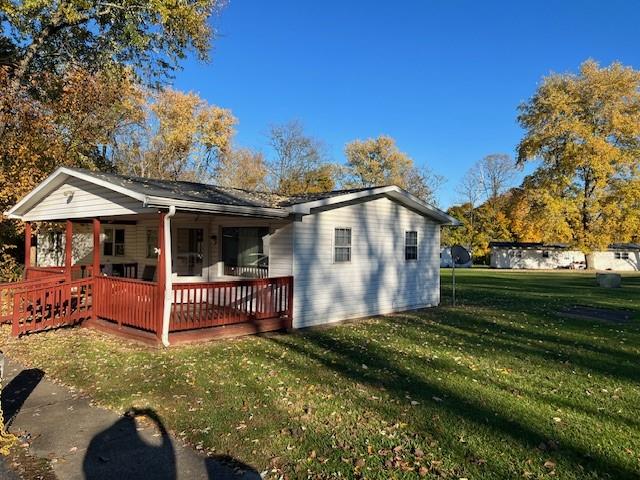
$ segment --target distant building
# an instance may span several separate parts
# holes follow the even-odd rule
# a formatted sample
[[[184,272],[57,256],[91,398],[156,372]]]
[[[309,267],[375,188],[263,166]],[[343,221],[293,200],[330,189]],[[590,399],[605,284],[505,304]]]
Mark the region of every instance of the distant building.
[[[491,242],[489,246],[491,250],[491,259],[490,264],[492,268],[503,269],[582,269],[586,268],[586,259],[584,253],[574,249],[565,244],[522,242]],[[594,269],[599,270],[630,271],[640,271],[640,244],[626,243],[617,243],[609,246],[607,250],[594,252]]]

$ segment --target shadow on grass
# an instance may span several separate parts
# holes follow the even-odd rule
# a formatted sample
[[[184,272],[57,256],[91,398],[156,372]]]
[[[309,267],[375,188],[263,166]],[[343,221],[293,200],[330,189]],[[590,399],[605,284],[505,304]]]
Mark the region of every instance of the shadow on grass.
[[[640,355],[584,341],[572,339],[559,334],[540,333],[486,320],[470,313],[452,310],[427,322],[417,317],[404,317],[404,322],[420,326],[455,341],[470,343],[477,339],[483,340],[479,344],[473,343],[474,352],[489,353],[497,349],[523,358],[533,356],[542,361],[549,361],[551,355],[559,362],[564,361],[589,371],[626,381],[640,382]],[[419,341],[420,339],[416,333],[411,340]]]
[[[543,426],[531,424],[529,415],[529,422],[507,417],[498,405],[491,406],[481,397],[461,394],[429,378],[427,368],[423,377],[406,367],[424,359],[407,355],[400,356],[390,348],[374,343],[369,343],[364,354],[361,346],[339,339],[330,332],[320,330],[298,334],[298,338],[270,336],[271,340],[318,363],[349,381],[384,390],[396,400],[406,405],[408,396],[420,402],[419,406],[425,413],[412,428],[424,435],[436,434],[443,438],[452,437],[453,432],[443,432],[442,428],[454,428],[454,425],[439,425],[429,413],[434,410],[464,421],[490,431],[499,438],[508,438],[522,448],[532,450],[549,439],[549,432]],[[561,449],[554,453],[566,469],[576,472],[591,470],[599,476],[618,479],[637,478],[637,471],[630,465],[622,464],[589,448],[572,439],[564,437],[562,441]],[[513,475],[513,467],[495,463],[472,468],[484,473],[493,472],[496,476],[504,478]],[[460,458],[469,457],[469,447],[449,440],[446,448],[455,450]],[[386,407],[379,402],[367,404],[367,408],[376,409],[382,414],[387,415]],[[502,342],[494,342],[491,348],[498,350],[506,348]],[[523,348],[522,353],[527,355],[534,354],[543,356],[543,352],[532,351]],[[304,370],[299,363],[289,361],[292,369]],[[434,404],[434,398],[445,399],[442,403]],[[364,361],[369,368],[364,372],[361,366]],[[514,463],[519,463],[521,459],[513,458]],[[464,337],[463,341],[474,344]],[[307,375],[313,372],[304,371]]]

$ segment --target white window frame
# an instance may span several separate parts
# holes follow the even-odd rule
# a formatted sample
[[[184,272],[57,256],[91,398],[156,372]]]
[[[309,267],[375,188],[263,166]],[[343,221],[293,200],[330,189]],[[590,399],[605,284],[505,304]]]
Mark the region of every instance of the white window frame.
[[[119,226],[110,226],[103,228],[104,240],[103,239],[102,252],[103,256],[108,257],[118,257],[122,258],[126,257],[126,247],[127,233],[126,228]],[[107,241],[107,231],[111,230],[112,241],[110,242],[112,246],[112,250],[110,254],[105,253],[105,249]],[[124,239],[122,243],[116,243],[116,230],[123,230]],[[116,253],[117,251],[116,245],[122,245],[123,253],[121,254]]]
[[[337,226],[333,228],[332,245],[332,258],[334,264],[348,264],[352,262],[353,258],[353,231],[352,227],[346,226]],[[349,246],[341,245],[336,245],[336,235],[338,230],[349,230]],[[336,260],[336,253],[338,248],[343,249],[348,249],[349,255],[349,260]]]
[[[417,262],[419,257],[419,239],[417,230],[406,230],[404,234],[404,256],[405,262]],[[409,245],[407,242],[407,238],[409,233],[415,233],[415,245]],[[407,248],[415,248],[415,258],[407,258]]]

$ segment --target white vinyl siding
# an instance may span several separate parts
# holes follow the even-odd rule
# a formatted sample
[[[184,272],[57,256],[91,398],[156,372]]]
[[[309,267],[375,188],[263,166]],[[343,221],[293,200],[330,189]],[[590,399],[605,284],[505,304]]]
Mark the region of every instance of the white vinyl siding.
[[[75,178],[69,178],[66,182],[52,191],[40,202],[30,209],[24,218],[26,221],[83,218],[90,218],[96,216],[105,217],[110,216],[132,214],[151,210],[145,209],[140,201],[97,185]]]
[[[293,234],[294,230],[293,223],[287,223],[273,230],[270,242],[269,255],[269,277],[289,276],[293,274]]]
[[[336,208],[305,216],[294,222],[294,328],[439,304],[439,270],[440,226],[431,220],[385,197],[370,201]],[[346,226],[351,227],[351,262],[338,264],[334,262],[334,229]],[[404,249],[405,231],[417,231],[419,240],[418,260],[406,263]]]

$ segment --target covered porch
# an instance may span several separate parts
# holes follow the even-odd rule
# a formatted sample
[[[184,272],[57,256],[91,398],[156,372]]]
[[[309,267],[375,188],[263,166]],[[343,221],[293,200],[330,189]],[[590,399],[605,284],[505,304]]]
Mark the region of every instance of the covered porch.
[[[291,221],[284,215],[264,212],[260,215],[219,211],[146,205],[109,215],[113,210],[103,204],[80,209],[83,215],[72,209],[43,213],[32,208],[20,216],[25,223],[25,272],[23,282],[0,284],[0,319],[11,323],[14,336],[60,327],[79,324],[149,343],[166,345],[292,328],[293,279],[286,267],[290,253],[271,248],[271,241]],[[88,187],[74,181],[73,190],[67,181],[66,204],[81,200]],[[32,234],[38,224],[37,235]]]

